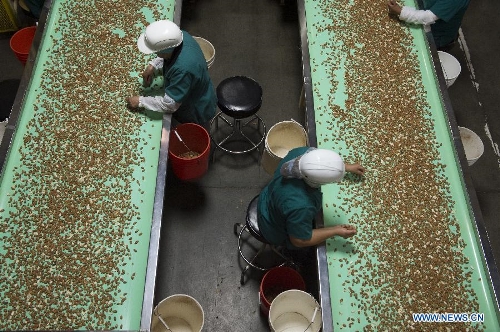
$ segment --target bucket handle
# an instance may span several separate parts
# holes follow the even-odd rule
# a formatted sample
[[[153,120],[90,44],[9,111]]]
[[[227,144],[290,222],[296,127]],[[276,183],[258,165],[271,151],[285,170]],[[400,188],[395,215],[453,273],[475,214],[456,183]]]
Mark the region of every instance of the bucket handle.
[[[169,327],[165,321],[163,319],[160,314],[157,313],[157,308],[155,308],[154,311],[154,313],[159,319],[163,325],[168,331],[173,332]]]
[[[291,121],[294,122],[302,127],[302,125],[297,121],[292,118],[291,117]],[[309,137],[307,136],[307,132],[306,135],[306,144],[308,147],[309,143]]]
[[[318,311],[321,308],[318,306],[316,306],[313,314],[309,324],[304,331],[305,332],[310,328],[314,321]]]

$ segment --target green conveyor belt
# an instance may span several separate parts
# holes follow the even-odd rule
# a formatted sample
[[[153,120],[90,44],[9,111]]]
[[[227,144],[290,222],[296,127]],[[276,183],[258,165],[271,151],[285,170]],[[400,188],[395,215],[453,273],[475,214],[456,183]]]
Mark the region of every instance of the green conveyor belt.
[[[76,1],[52,1],[31,79],[25,95],[16,129],[0,181],[0,264],[2,268],[0,279],[0,330],[105,329],[138,330],[140,326],[147,265],[162,123],[162,115],[130,113],[125,106],[125,97],[141,90],[140,74],[151,57],[142,55],[136,48],[136,39],[148,23],[158,19],[173,18],[174,0]]]
[[[323,186],[325,227],[349,222],[357,226],[359,234],[348,240],[337,238],[327,241],[327,256],[334,329],[350,331],[371,330],[408,330],[413,324],[412,313],[484,313],[484,323],[414,324],[416,328],[435,331],[438,327],[462,330],[466,327],[486,331],[499,331],[498,311],[463,178],[426,36],[422,28],[409,26],[388,18],[386,1],[307,1],[305,7],[318,147],[335,149],[349,162],[361,162],[367,169],[364,180],[348,175],[342,183]],[[429,284],[424,280],[437,281],[438,285]],[[454,282],[450,282],[449,275],[456,275]],[[414,7],[413,1],[404,1]]]

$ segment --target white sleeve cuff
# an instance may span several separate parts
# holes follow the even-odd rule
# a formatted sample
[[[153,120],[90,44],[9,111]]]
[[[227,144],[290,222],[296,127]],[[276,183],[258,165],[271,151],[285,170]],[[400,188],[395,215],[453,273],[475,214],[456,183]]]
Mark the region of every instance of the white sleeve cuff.
[[[139,107],[143,107],[151,111],[169,113],[173,113],[180,107],[182,103],[175,102],[172,98],[165,94],[164,96],[149,96],[151,97],[141,96],[139,98]]]
[[[418,24],[427,25],[432,24],[439,19],[434,13],[429,10],[418,10],[412,7],[403,6],[399,18],[401,20],[413,24]]]
[[[149,65],[152,65],[155,69],[159,69],[163,67],[164,61],[164,59],[159,57],[157,57],[155,58],[149,62]]]

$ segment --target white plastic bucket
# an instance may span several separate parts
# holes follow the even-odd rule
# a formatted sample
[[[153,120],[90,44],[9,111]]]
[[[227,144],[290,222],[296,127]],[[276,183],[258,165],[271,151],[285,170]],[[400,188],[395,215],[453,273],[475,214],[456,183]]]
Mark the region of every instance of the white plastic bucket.
[[[207,40],[201,37],[193,37],[197,42],[200,46],[200,48],[201,48],[207,63],[207,67],[210,68],[212,65],[214,61],[215,57],[215,49],[213,45]]]
[[[285,121],[277,123],[271,127],[266,136],[265,143],[265,147],[262,158],[261,163],[264,169],[267,173],[273,175],[279,163],[287,154],[291,150],[298,147],[307,146],[308,141],[307,138],[307,134],[305,130],[298,122],[292,120],[290,121]]]
[[[455,57],[448,53],[442,51],[438,51],[438,54],[442,69],[446,82],[447,87],[449,87],[455,82],[461,71],[461,66],[459,62]]]
[[[459,127],[460,136],[464,148],[467,161],[469,166],[473,165],[484,153],[484,145],[482,141],[478,135],[470,129],[463,127]]]
[[[6,126],[8,122],[8,119],[7,119],[4,121],[0,122],[0,144],[2,140],[4,135]]]
[[[303,332],[307,330],[309,332],[319,332],[322,326],[322,318],[321,309],[317,301],[309,294],[300,290],[288,290],[278,295],[273,301],[269,310],[269,323],[272,332]]]
[[[174,332],[199,332],[202,330],[204,323],[204,312],[200,304],[191,296],[183,294],[176,294],[163,299],[155,308],[153,312],[151,324],[151,331],[156,332],[165,332],[169,330],[164,325],[161,320],[165,322],[170,330]]]

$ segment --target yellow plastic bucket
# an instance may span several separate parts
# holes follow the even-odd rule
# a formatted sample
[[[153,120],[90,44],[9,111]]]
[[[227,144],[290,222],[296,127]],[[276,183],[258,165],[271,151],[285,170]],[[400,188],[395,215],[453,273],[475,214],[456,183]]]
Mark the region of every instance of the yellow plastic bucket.
[[[288,290],[278,295],[273,301],[269,310],[269,322],[271,331],[276,332],[319,332],[322,327],[322,318],[321,309],[317,301],[309,294],[300,290]]]
[[[200,304],[191,296],[183,294],[176,294],[163,299],[155,308],[153,312],[151,324],[151,331],[156,332],[163,332],[171,330],[177,332],[199,332],[202,330],[204,323],[204,312]]]
[[[265,146],[261,162],[262,166],[267,173],[273,175],[280,161],[286,156],[288,152],[294,148],[300,147],[308,145],[307,134],[305,130],[298,122],[293,120],[287,121],[280,122],[272,126],[266,135]]]
[[[213,45],[207,40],[201,37],[193,37],[197,42],[199,44],[207,63],[207,67],[210,68],[212,65],[214,61],[215,57],[215,49]]]

